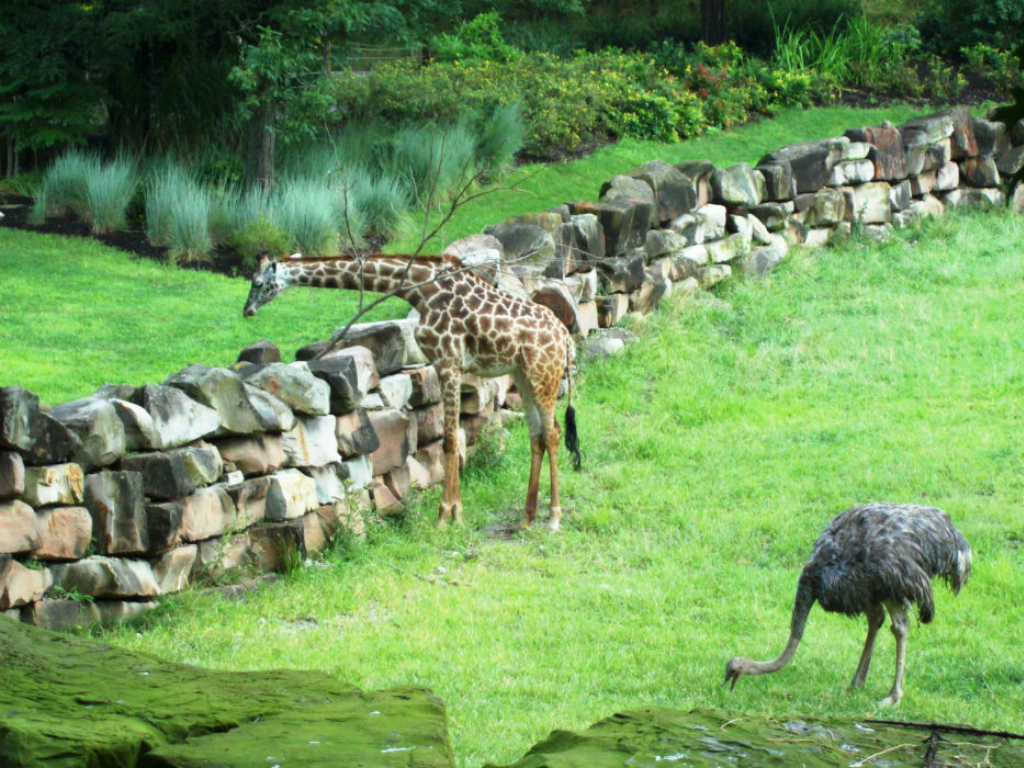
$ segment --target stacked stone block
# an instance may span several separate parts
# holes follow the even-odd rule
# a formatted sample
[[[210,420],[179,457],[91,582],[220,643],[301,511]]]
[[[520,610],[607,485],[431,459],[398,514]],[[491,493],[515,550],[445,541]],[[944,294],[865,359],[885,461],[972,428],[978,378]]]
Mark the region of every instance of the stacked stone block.
[[[156,597],[181,590],[204,578],[219,578],[234,572],[280,570],[318,550],[344,531],[361,534],[365,512],[395,513],[410,490],[443,481],[440,388],[434,368],[426,365],[401,321],[356,326],[358,340],[376,348],[383,367],[367,346],[342,349],[315,361],[283,364],[274,345],[263,341],[243,351],[231,369],[191,365],[156,386],[103,385],[94,395],[47,409],[34,394],[19,387],[0,388],[0,610],[14,618],[50,628],[123,620],[153,607]],[[462,444],[469,449],[489,426],[499,423],[509,381],[466,378]]]
[[[539,214],[506,220],[486,230],[501,243],[508,269],[519,277],[526,293],[551,307],[572,329],[584,335],[594,328],[614,326],[627,312],[645,313],[672,291],[711,287],[737,270],[763,276],[781,262],[795,244],[814,248],[857,227],[879,238],[922,217],[942,214],[946,207],[1002,206],[1008,198],[1007,179],[1024,166],[1024,146],[1014,146],[1005,125],[973,117],[968,108],[955,108],[895,125],[852,128],[842,136],[790,145],[764,155],[754,167],[744,162],[723,169],[706,160],[672,165],[656,159],[602,183],[598,202],[571,202],[543,214],[562,218],[541,228]],[[1024,207],[1024,192],[1016,191],[1015,208]],[[561,276],[562,287],[551,287],[550,281]]]

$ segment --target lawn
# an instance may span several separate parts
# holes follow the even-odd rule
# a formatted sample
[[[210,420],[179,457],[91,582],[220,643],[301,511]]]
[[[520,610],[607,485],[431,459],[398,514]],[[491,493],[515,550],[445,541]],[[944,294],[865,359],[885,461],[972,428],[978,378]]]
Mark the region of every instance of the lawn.
[[[410,683],[427,685],[445,700],[460,766],[510,762],[555,728],[580,729],[619,710],[653,705],[792,715],[879,716],[964,723],[1019,732],[1024,704],[1024,650],[1018,640],[1024,621],[1024,539],[1022,442],[1024,343],[1016,322],[1024,295],[1024,260],[1010,244],[1022,235],[1020,219],[1002,213],[946,217],[883,246],[857,240],[843,247],[798,254],[767,280],[737,281],[698,301],[672,301],[636,329],[641,340],[620,356],[583,367],[576,402],[586,460],[582,474],[563,473],[566,530],[556,536],[539,529],[507,540],[492,532],[514,519],[521,505],[530,453],[523,425],[511,424],[507,450],[471,461],[463,485],[469,525],[464,530],[434,531],[438,489],[412,502],[404,523],[373,526],[367,542],[344,548],[239,605],[205,593],[174,598],[146,625],[104,632],[104,641],[189,663],[228,669],[314,668],[371,689]],[[975,574],[957,599],[938,586],[936,621],[911,627],[905,699],[895,713],[875,707],[892,683],[893,642],[883,631],[866,689],[846,690],[863,642],[864,624],[813,609],[803,643],[790,667],[772,676],[741,679],[734,692],[720,686],[725,662],[733,654],[772,659],[785,642],[797,575],[819,530],[841,509],[870,499],[924,503],[946,508],[974,548]]]
[[[328,336],[350,318],[358,303],[352,293],[292,290],[249,320],[242,320],[241,309],[248,287],[246,281],[172,267],[126,256],[89,240],[43,237],[0,227],[0,386],[19,384],[37,393],[44,402],[53,404],[90,394],[104,382],[139,384],[160,381],[194,361],[216,366],[231,365],[240,349],[262,337],[274,341],[289,361],[298,347]],[[439,236],[426,245],[424,253],[439,252],[444,245],[512,215],[542,210],[569,200],[596,199],[601,182],[655,157],[671,162],[710,158],[723,167],[738,162],[754,163],[767,152],[791,142],[837,135],[852,126],[876,124],[887,118],[899,123],[921,110],[897,105],[883,109],[859,110],[843,107],[810,110],[788,109],[774,119],[680,143],[628,141],[605,147],[586,158],[550,166],[532,165],[519,168],[497,188],[458,210]],[[386,248],[391,253],[411,252],[418,246],[424,230],[420,222]],[[382,304],[367,320],[403,316],[408,307],[397,301]]]
[[[562,472],[566,530],[557,536],[538,530],[509,539],[493,534],[520,514],[530,454],[524,425],[510,421],[506,451],[480,453],[464,472],[465,530],[434,531],[439,488],[411,501],[403,522],[372,526],[367,541],[348,545],[240,604],[199,592],[172,598],[143,625],[104,631],[104,641],[189,663],[227,669],[310,668],[371,689],[413,683],[429,686],[446,702],[459,765],[511,762],[554,728],[582,728],[619,710],[651,705],[802,715],[883,715],[1020,731],[1024,704],[1024,600],[1024,450],[1024,341],[1018,322],[1024,295],[1021,220],[1005,213],[947,216],[883,245],[865,242],[795,255],[767,280],[734,280],[695,302],[672,298],[635,329],[641,340],[616,357],[582,366],[574,396],[586,460],[583,473]],[[269,337],[286,352],[330,333],[351,313],[353,298],[340,292],[290,291],[248,322],[240,317],[246,282],[154,265],[89,243],[0,230],[0,384],[26,385],[51,403],[90,392],[103,381],[156,382],[190,362],[226,365],[250,342]],[[773,658],[785,643],[797,576],[818,532],[841,509],[869,499],[926,503],[946,508],[975,549],[974,577],[956,600],[939,586],[935,622],[911,626],[905,699],[894,714],[874,707],[891,684],[893,647],[883,631],[866,689],[846,691],[863,642],[864,624],[814,610],[794,662],[776,675],[742,679],[733,692],[719,686],[730,655]],[[901,116],[896,108],[863,113],[837,109],[798,113],[682,145],[624,145],[542,172],[532,193],[504,192],[484,199],[489,210],[462,209],[445,235],[450,239],[514,213],[537,210],[569,198],[593,198],[602,179],[653,157],[756,161],[767,149]]]

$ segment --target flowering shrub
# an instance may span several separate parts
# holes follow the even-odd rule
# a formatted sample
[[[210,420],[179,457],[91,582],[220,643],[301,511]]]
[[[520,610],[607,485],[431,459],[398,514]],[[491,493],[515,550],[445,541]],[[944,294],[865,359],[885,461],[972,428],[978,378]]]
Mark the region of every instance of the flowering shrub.
[[[798,75],[773,71],[755,59],[746,59],[734,43],[716,47],[700,45],[692,51],[666,44],[652,53],[625,52],[613,49],[563,58],[540,52],[528,53],[503,61],[480,59],[435,62],[424,67],[407,61],[381,65],[369,76],[341,72],[332,83],[335,116],[345,121],[371,122],[448,121],[466,111],[483,111],[515,101],[521,102],[526,126],[525,151],[532,156],[547,156],[558,150],[572,150],[585,142],[626,137],[674,141],[743,122],[755,113],[772,114],[779,106],[829,100],[834,88],[812,73]]]

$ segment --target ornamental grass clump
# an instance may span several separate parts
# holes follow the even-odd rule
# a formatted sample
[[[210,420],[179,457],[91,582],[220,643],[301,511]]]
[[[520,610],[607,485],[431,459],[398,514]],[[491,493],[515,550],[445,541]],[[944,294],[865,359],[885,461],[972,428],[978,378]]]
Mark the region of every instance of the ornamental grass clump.
[[[34,223],[41,223],[49,216],[71,216],[85,218],[89,209],[88,198],[88,183],[90,178],[99,172],[101,164],[100,157],[96,153],[73,149],[55,160],[44,176],[42,185],[30,214],[30,220]]]
[[[340,179],[365,225],[368,232],[389,240],[401,231],[407,222],[406,215],[411,204],[412,196],[407,186],[394,176],[375,174],[367,168],[353,168],[340,174]]]
[[[152,172],[147,188],[145,205],[147,238],[154,245],[167,247],[170,260],[178,264],[207,260],[214,245],[209,230],[211,202],[210,192],[192,173],[174,161],[169,161]]]
[[[477,129],[476,160],[479,167],[493,173],[501,172],[512,165],[516,155],[524,146],[526,130],[523,115],[523,107],[521,102],[517,100],[506,104],[496,106],[485,116],[478,119]]]
[[[135,159],[127,156],[119,156],[97,168],[85,178],[85,207],[82,218],[90,222],[93,234],[105,234],[126,228],[127,222],[127,210],[135,195],[139,180],[138,164]]]
[[[431,124],[419,127],[408,127],[398,132],[394,138],[394,151],[390,173],[405,181],[419,206],[435,205],[447,200],[450,195],[470,181],[476,172],[476,137],[464,120],[446,128]]]
[[[292,248],[306,256],[320,256],[337,254],[341,247],[361,244],[365,230],[365,223],[351,197],[342,185],[333,185],[325,178],[298,177],[284,180],[271,200],[270,219],[287,235]]]

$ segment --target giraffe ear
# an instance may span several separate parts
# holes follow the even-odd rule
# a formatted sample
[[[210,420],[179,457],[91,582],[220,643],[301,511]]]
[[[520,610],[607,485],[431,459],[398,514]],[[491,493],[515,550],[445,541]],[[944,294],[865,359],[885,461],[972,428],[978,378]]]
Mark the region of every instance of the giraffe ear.
[[[261,250],[258,255],[259,259],[257,267],[257,271],[261,272],[273,261],[270,256],[269,252],[265,250]]]

